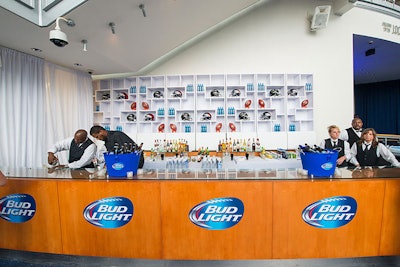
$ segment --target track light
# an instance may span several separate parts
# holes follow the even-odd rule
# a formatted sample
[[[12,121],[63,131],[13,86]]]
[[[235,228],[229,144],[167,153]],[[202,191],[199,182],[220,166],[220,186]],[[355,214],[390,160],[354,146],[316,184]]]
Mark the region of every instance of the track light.
[[[139,7],[142,11],[144,17],[146,17],[146,13],[145,9],[144,4],[140,4]]]
[[[115,34],[115,23],[114,22],[110,22],[109,25],[109,26],[111,29],[112,34]]]
[[[87,49],[87,40],[82,40],[81,42],[83,45],[83,51],[85,51],[86,53]]]
[[[52,43],[59,47],[63,47],[68,44],[68,42],[67,35],[63,32],[61,30],[59,24],[59,20],[61,20],[65,21],[67,25],[71,27],[75,26],[75,24],[73,20],[71,19],[67,19],[63,17],[58,17],[56,20],[56,25],[54,30],[50,31],[49,38]]]

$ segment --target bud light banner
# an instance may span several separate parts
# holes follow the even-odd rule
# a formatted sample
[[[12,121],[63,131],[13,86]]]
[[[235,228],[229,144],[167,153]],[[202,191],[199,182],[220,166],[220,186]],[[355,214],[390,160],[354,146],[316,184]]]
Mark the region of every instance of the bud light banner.
[[[244,213],[244,207],[243,203],[240,199],[228,197],[229,198],[217,198],[209,200],[199,204],[192,208],[189,214],[189,219],[197,226],[211,230],[223,230],[234,226],[239,223]]]
[[[14,223],[22,223],[32,219],[36,212],[36,204],[34,199],[31,195],[25,194],[11,194],[0,199],[0,211],[1,209],[0,217],[5,220]]]
[[[91,203],[84,209],[83,214],[85,219],[90,223],[96,226],[103,228],[117,228],[126,225],[130,221],[133,216],[133,212],[134,210],[132,202],[128,198],[122,197],[113,197],[109,198],[104,198]]]
[[[319,228],[331,229],[340,227],[345,225],[349,223],[355,217],[357,209],[357,203],[355,199],[351,197],[347,196],[337,196],[333,197],[320,200],[311,204],[304,209],[302,213],[302,217],[305,222],[312,226]]]

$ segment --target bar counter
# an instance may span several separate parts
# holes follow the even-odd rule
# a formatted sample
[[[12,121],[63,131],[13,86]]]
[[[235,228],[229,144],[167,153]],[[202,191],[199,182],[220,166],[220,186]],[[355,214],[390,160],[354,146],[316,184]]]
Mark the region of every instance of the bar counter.
[[[181,168],[145,168],[131,178],[108,177],[106,173],[93,169],[62,169],[51,171],[47,169],[20,169],[0,168],[8,178],[6,184],[0,188],[1,219],[0,223],[0,248],[60,254],[145,259],[186,260],[214,260],[340,258],[400,255],[400,245],[400,168],[388,168],[341,169],[333,177],[319,178],[302,175],[298,168],[253,168],[233,167],[227,163],[226,168]],[[7,214],[11,206],[22,215],[22,207],[35,204],[34,216],[22,222],[12,221]],[[101,218],[123,218],[129,218],[129,222],[109,227],[100,225]],[[116,212],[131,209],[131,213],[118,216]],[[35,201],[18,202],[18,198],[30,198]],[[105,204],[117,202],[129,204],[109,206]],[[108,215],[100,215],[99,209],[110,211]],[[148,161],[145,166],[152,166]]]

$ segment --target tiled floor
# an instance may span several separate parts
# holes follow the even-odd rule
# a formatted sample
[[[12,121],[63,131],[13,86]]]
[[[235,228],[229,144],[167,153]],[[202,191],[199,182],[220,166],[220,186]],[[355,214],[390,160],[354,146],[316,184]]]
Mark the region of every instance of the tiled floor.
[[[41,253],[37,253],[0,249],[0,267],[14,267],[18,266],[29,267],[140,267],[218,267],[309,267],[393,267],[400,267],[400,256],[390,257],[374,257],[343,259],[327,259],[267,260],[246,260],[224,261],[171,261],[132,259],[89,257],[84,257],[65,255],[58,255]]]

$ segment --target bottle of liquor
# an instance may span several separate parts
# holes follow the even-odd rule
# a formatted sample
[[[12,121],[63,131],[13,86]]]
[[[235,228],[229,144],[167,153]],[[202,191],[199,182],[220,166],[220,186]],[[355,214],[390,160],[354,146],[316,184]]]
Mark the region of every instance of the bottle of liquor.
[[[256,147],[255,140],[253,137],[252,146],[252,152],[255,152],[256,151]]]
[[[119,145],[116,141],[114,144],[113,150],[114,154],[118,154],[119,152]]]

